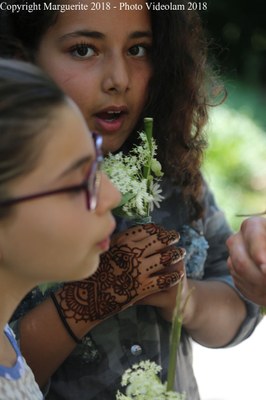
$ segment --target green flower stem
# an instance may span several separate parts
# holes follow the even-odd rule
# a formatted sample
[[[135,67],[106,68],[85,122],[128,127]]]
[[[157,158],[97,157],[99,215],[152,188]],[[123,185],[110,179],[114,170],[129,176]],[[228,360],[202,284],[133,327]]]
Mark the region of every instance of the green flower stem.
[[[147,179],[148,190],[150,187],[150,183],[149,179],[151,172],[152,151],[152,145],[153,125],[153,118],[147,117],[145,118],[144,119],[144,130],[147,138],[148,146],[149,144],[150,156],[148,161],[148,165],[145,165],[143,171],[143,175],[145,179]],[[149,216],[149,207],[148,205],[147,212],[147,216]]]
[[[176,371],[177,352],[180,344],[180,340],[181,336],[184,311],[187,305],[189,299],[194,288],[191,288],[185,300],[183,307],[181,307],[183,283],[182,279],[179,284],[178,284],[175,309],[173,315],[172,326],[170,338],[169,361],[168,367],[167,384],[167,391],[174,391],[174,383]]]
[[[170,340],[170,349],[169,360],[167,380],[167,391],[174,391],[174,383],[176,368],[177,352],[180,342],[182,326],[183,315],[180,308],[182,289],[182,281],[178,284],[176,300],[176,304],[173,316],[172,326]]]
[[[153,125],[153,118],[147,117],[145,118],[144,119],[144,127],[148,142],[150,148],[150,152],[152,149],[152,143]]]

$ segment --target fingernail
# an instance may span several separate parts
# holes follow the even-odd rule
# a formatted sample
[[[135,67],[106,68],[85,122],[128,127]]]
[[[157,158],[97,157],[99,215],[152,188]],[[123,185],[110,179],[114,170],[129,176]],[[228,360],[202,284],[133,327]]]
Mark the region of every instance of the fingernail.
[[[157,233],[158,240],[163,244],[167,245],[174,244],[178,242],[180,238],[180,234],[176,231],[173,230],[169,231],[162,229]]]
[[[164,290],[162,289],[167,289],[178,283],[183,277],[184,276],[184,272],[180,272],[176,271],[172,273],[165,275],[160,275],[158,278],[157,282],[159,289]]]
[[[183,259],[186,253],[185,249],[181,248],[172,248],[167,251],[162,253],[161,252],[161,257],[160,262],[165,266],[176,263],[182,259]]]
[[[145,231],[151,235],[156,234],[161,228],[157,225],[156,225],[153,223],[150,223],[142,225],[142,227]]]

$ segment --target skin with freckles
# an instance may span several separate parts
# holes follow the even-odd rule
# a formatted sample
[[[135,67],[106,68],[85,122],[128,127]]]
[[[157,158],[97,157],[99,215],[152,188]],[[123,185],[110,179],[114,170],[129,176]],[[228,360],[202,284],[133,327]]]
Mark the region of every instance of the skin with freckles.
[[[266,219],[262,217],[253,217],[245,220],[241,225],[239,232],[231,236],[227,241],[229,252],[228,266],[237,288],[248,298],[259,305],[266,306]]]

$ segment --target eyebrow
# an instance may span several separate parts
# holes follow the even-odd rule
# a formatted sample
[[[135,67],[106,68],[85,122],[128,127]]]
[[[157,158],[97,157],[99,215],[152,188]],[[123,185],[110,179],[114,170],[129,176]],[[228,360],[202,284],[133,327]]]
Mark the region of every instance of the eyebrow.
[[[131,39],[136,39],[145,37],[152,38],[152,32],[148,30],[149,31],[136,31],[130,34],[129,37]]]
[[[103,39],[105,38],[105,34],[101,32],[96,31],[84,30],[76,30],[78,31],[71,32],[64,35],[59,38],[59,41],[63,41],[68,39],[70,38],[74,38],[82,36],[84,37],[96,39]],[[134,39],[143,38],[145,37],[152,38],[152,32],[149,30],[145,31],[137,31],[133,32],[129,35],[129,39]]]

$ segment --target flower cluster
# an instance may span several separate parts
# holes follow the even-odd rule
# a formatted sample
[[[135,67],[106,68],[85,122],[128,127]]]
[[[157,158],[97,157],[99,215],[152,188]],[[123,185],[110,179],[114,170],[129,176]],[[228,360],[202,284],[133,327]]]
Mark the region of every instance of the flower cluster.
[[[193,289],[192,288],[185,298],[185,302],[181,306],[183,284],[181,280],[177,288],[176,303],[173,315],[170,342],[169,362],[168,367],[167,381],[163,384],[158,376],[158,375],[162,368],[154,362],[147,360],[133,365],[131,369],[126,370],[122,377],[121,386],[126,388],[124,394],[118,391],[116,395],[116,400],[186,400],[186,394],[174,392],[174,384],[176,369],[176,358],[178,347],[180,343],[181,333],[184,311]]]
[[[122,387],[126,387],[126,394],[122,394],[119,390],[116,396],[116,400],[185,400],[185,395],[181,394],[171,391],[167,391],[166,385],[161,382],[157,374],[161,371],[161,367],[155,363],[148,360],[146,361],[142,361],[138,364],[133,365],[131,369],[126,370],[122,377]]]
[[[149,216],[154,207],[154,205],[158,207],[160,202],[163,198],[159,184],[160,178],[163,175],[160,163],[156,158],[156,154],[157,146],[152,136],[152,118],[144,118],[145,131],[139,133],[140,144],[134,146],[127,156],[121,152],[115,155],[109,154],[105,159],[103,165],[103,170],[122,194],[122,199],[120,204],[114,211],[115,215],[131,217],[144,217]]]

